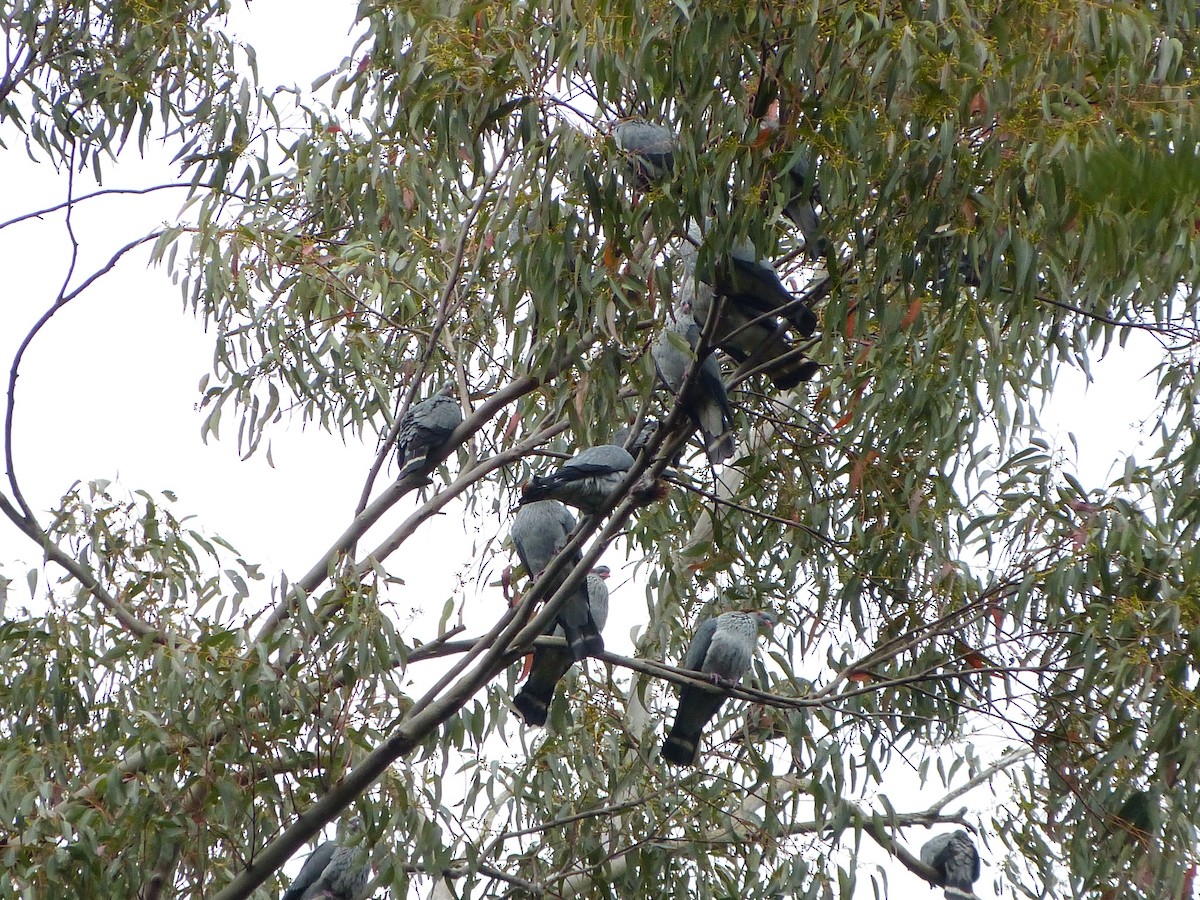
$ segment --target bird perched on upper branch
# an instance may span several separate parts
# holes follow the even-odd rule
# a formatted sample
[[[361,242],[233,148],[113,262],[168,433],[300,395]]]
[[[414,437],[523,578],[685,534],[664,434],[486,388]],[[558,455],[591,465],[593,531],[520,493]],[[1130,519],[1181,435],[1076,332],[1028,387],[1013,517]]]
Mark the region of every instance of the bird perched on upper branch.
[[[924,844],[920,851],[920,860],[938,872],[938,886],[943,887],[946,900],[977,900],[972,890],[972,885],[980,877],[981,866],[978,852],[967,831],[961,829],[952,833],[939,835]]]
[[[565,545],[570,534],[576,526],[576,519],[562,503],[556,500],[543,500],[521,504],[513,520],[510,533],[518,555],[529,577],[535,580]],[[603,650],[603,641],[591,613],[586,583],[582,579],[558,610],[556,622],[562,629],[574,660],[578,661]],[[549,599],[565,581],[566,572],[582,558],[582,553],[577,550],[572,553],[568,566],[547,590],[545,597]]]
[[[634,457],[624,448],[615,444],[604,444],[583,450],[550,474],[534,477],[524,488],[520,502],[522,504],[547,499],[556,499],[589,513],[597,512],[634,464]]]
[[[528,725],[543,726],[546,722],[549,708],[557,683],[567,672],[575,661],[570,651],[564,648],[539,646],[535,649],[529,674],[525,683],[514,697],[512,701]],[[598,630],[603,630],[608,614],[608,591],[604,580],[609,577],[609,569],[605,566],[598,566],[591,571],[585,581],[590,615]],[[556,622],[548,632],[559,637],[565,636],[561,627]]]
[[[723,462],[733,454],[735,444],[732,429],[732,411],[717,359],[709,353],[699,365],[694,387],[689,395],[685,410],[700,429],[709,460],[714,465]],[[694,317],[690,303],[684,302],[675,308],[652,348],[652,354],[659,380],[678,396],[683,387],[685,374],[695,358],[694,351],[699,344],[701,330]]]
[[[442,448],[464,418],[458,401],[454,399],[454,385],[446,382],[431,397],[410,407],[401,420],[397,436],[398,459],[401,466],[399,477],[403,478],[425,467],[430,452]]]
[[[771,614],[761,611],[734,611],[706,620],[698,627],[682,667],[710,676],[715,683],[721,681],[737,683],[749,668],[756,646],[759,628],[771,629],[777,622]],[[697,759],[700,739],[704,726],[719,710],[726,700],[725,694],[715,689],[688,684],[682,688],[674,722],[663,744],[662,755],[665,761],[678,765],[694,765]]]
[[[309,857],[292,883],[282,896],[281,900],[357,900],[366,885],[370,875],[369,864],[356,865],[356,850],[352,847],[343,846],[334,841],[326,841],[316,848]]]
[[[677,135],[669,127],[640,120],[627,120],[616,124],[611,132],[615,146],[629,157],[638,187],[641,191],[647,191],[657,182],[670,175],[674,166],[674,154],[678,147]]]
[[[786,191],[787,201],[784,207],[784,213],[799,229],[804,239],[806,253],[813,259],[827,254],[829,249],[829,241],[823,234],[822,226],[815,205],[821,202],[819,187],[810,177],[810,172],[807,160],[802,156],[785,172],[781,180]]]

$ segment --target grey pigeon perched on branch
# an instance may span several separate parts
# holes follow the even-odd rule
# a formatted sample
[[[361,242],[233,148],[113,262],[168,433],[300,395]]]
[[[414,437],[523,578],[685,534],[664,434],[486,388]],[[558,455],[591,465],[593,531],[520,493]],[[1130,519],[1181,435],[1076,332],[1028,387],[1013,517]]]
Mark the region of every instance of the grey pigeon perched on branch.
[[[775,618],[767,612],[735,611],[705,620],[698,628],[687,653],[683,667],[711,677],[715,684],[719,679],[737,684],[749,668],[756,646],[759,629],[774,627]],[[727,697],[717,690],[688,684],[682,688],[674,722],[663,744],[662,755],[665,760],[676,765],[692,765],[696,763],[701,735],[706,724],[719,710]]]
[[[728,256],[717,259],[714,278],[711,283],[715,290],[743,308],[763,313],[779,315],[791,322],[802,336],[810,337],[816,329],[816,316],[801,299],[792,294],[782,282],[773,264],[760,256],[754,246],[747,241],[739,241],[731,247]]]
[[[784,207],[784,213],[800,230],[805,242],[805,250],[811,258],[825,255],[829,248],[829,243],[822,233],[822,228],[815,204],[820,202],[820,191],[815,182],[810,179],[810,173],[807,161],[801,156],[783,176],[783,183],[787,192],[788,199]]]
[[[534,477],[523,489],[521,504],[547,499],[556,499],[589,513],[596,513],[617,487],[634,463],[634,457],[624,448],[611,443],[584,449],[554,472],[547,475]]]
[[[713,342],[739,363],[749,362],[750,367],[765,374],[779,390],[787,390],[811,379],[820,367],[791,342],[784,322],[773,316],[766,316],[752,309],[747,309],[732,298],[723,305],[721,318],[713,330]],[[694,254],[685,254],[683,278],[680,289],[681,301],[690,302],[696,322],[703,323],[712,312],[716,289],[698,280],[690,264],[694,263]]]
[[[461,407],[454,397],[454,384],[448,383],[441,386],[433,396],[410,407],[401,420],[397,438],[398,456],[401,467],[399,477],[403,478],[423,468],[431,451],[442,448],[463,419]]]
[[[728,459],[734,451],[734,437],[732,431],[732,411],[716,357],[710,354],[702,361],[686,406],[686,411],[700,429],[709,461],[715,465]],[[702,331],[693,316],[691,305],[685,301],[675,308],[652,348],[652,355],[659,378],[666,387],[678,395],[683,387],[685,373],[696,357],[684,347],[697,348]]]
[[[369,865],[356,864],[356,852],[354,848],[342,846],[334,841],[326,841],[316,848],[309,857],[292,883],[282,896],[281,900],[356,900],[365,887],[370,875]]]
[[[938,886],[944,887],[944,895],[947,900],[977,900],[971,888],[980,875],[981,867],[979,855],[968,833],[961,829],[953,833],[938,835],[923,845],[920,851],[920,860],[938,873]]]
[[[639,189],[644,191],[649,190],[652,185],[668,176],[673,170],[675,152],[678,146],[677,136],[669,127],[640,120],[627,120],[617,124],[612,131],[613,140],[617,148],[629,157]]]
[[[557,683],[567,672],[575,661],[569,649],[556,647],[537,647],[533,654],[532,664],[526,682],[513,698],[514,704],[528,725],[543,726],[546,721]],[[608,609],[608,591],[603,580],[609,577],[609,569],[604,565],[593,569],[585,581],[591,618],[598,630],[602,630],[607,621]],[[551,633],[559,637],[564,636],[561,626],[555,625]]]
[[[514,518],[510,533],[518,555],[529,577],[534,580],[541,574],[566,543],[569,535],[576,525],[576,519],[563,504],[556,500],[542,500],[521,505]],[[573,659],[578,661],[603,650],[603,641],[591,613],[586,582],[581,581],[572,593],[559,608],[556,621],[566,637]],[[548,600],[566,580],[563,574],[549,587],[545,596]],[[582,553],[577,549],[571,557],[568,569],[582,559]]]
[[[636,457],[646,446],[659,426],[657,419],[647,417],[643,421],[636,435],[630,437],[631,425],[623,426],[616,433],[613,438],[613,443],[624,447],[632,455]]]

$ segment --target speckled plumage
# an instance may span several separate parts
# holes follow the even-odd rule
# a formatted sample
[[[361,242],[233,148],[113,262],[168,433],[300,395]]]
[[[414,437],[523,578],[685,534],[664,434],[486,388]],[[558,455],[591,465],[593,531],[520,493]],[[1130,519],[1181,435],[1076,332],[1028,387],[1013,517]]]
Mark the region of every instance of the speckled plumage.
[[[545,724],[557,683],[568,671],[576,660],[568,649],[553,647],[538,647],[534,651],[532,665],[527,680],[514,697],[514,704],[528,725],[541,726]],[[605,567],[597,567],[588,575],[585,583],[591,617],[598,631],[602,631],[607,620],[609,605],[607,588],[604,581],[610,571]],[[552,633],[556,636],[565,636],[561,627],[556,624]]]
[[[401,420],[397,439],[398,459],[401,467],[399,477],[403,478],[425,467],[429,452],[443,446],[463,419],[461,407],[453,395],[454,388],[452,384],[444,384],[433,396],[410,407]]]
[[[938,835],[923,845],[920,851],[920,860],[939,872],[939,885],[944,888],[944,895],[947,900],[976,900],[971,887],[980,876],[981,866],[979,855],[969,834],[964,829],[951,833]]]
[[[733,683],[738,682],[749,668],[756,646],[759,628],[771,628],[776,620],[767,612],[728,612],[706,620],[697,628],[682,667]],[[720,709],[726,698],[722,692],[688,684],[682,688],[674,722],[664,742],[662,754],[665,761],[678,765],[695,765],[701,734],[706,724]]]
[[[596,513],[634,464],[634,459],[630,452],[614,444],[604,444],[583,450],[553,473],[533,478],[523,491],[521,504],[546,499],[556,499],[589,513]]]
[[[570,533],[576,527],[576,519],[562,503],[556,500],[541,500],[521,505],[513,519],[510,534],[519,557],[530,579],[536,579],[565,544]],[[574,659],[579,660],[603,650],[603,641],[589,608],[586,583],[582,580],[578,586],[559,608],[556,621],[565,634]],[[548,600],[563,582],[565,574],[549,587],[545,596]],[[572,555],[571,564],[576,564],[583,555],[577,549]]]
[[[370,875],[369,865],[356,865],[356,849],[342,846],[329,840],[316,848],[305,863],[296,878],[282,896],[281,900],[356,900],[365,887]]]
[[[733,454],[734,438],[732,431],[732,411],[717,360],[711,353],[702,362],[686,410],[701,431],[706,452],[711,463],[716,464],[723,462]],[[685,302],[673,310],[652,348],[652,355],[659,378],[671,391],[678,394],[683,384],[685,373],[695,356],[676,344],[680,342],[694,349],[699,343],[700,329],[694,318],[690,304]]]

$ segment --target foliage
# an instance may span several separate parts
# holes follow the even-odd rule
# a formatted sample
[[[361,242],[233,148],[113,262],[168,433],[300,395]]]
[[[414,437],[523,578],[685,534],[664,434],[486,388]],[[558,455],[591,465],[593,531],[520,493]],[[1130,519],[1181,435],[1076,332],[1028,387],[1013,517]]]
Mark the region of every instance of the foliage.
[[[48,555],[39,592],[46,609],[0,622],[0,854],[14,895],[246,897],[347,806],[362,815],[380,889],[403,897],[414,875],[445,874],[462,897],[543,891],[550,896],[851,897],[868,877],[858,863],[863,833],[920,875],[915,824],[964,821],[985,834],[1005,896],[1184,896],[1189,894],[1198,803],[1200,611],[1195,373],[1199,106],[1192,106],[1198,52],[1194,3],[997,3],[490,3],[363,0],[359,45],[328,81],[329,107],[279,110],[221,29],[225,3],[30,4],[5,7],[10,60],[0,91],[4,134],[54,166],[99,168],[134,134],[172,140],[191,205],[154,243],[216,339],[213,371],[202,388],[205,433],[224,438],[232,418],[245,455],[294,419],[381,446],[354,520],[308,574],[280,576],[267,598],[258,568],[175,513],[172,499],[96,483],[71,489],[48,520],[26,506],[12,464],[14,363],[6,427],[10,479],[0,509]],[[486,525],[480,575],[502,567],[506,512],[543,455],[609,440],[614,424],[648,411],[669,422],[638,469],[660,474],[682,437],[683,417],[655,382],[648,350],[679,283],[675,253],[690,224],[702,227],[701,262],[747,237],[816,305],[821,330],[806,351],[823,367],[812,382],[782,396],[753,376],[733,390],[741,446],[719,481],[689,447],[667,501],[640,509],[626,496],[580,530],[581,572],[618,536],[648,588],[639,659],[680,661],[693,625],[714,608],[771,608],[784,619],[737,702],[727,703],[697,772],[665,770],[655,749],[680,676],[613,657],[613,678],[575,668],[543,734],[523,729],[509,710],[517,659],[540,629],[509,614],[464,644],[448,629],[474,598],[450,597],[439,633],[410,634],[388,599],[408,564],[404,541],[452,501]],[[1162,342],[1155,449],[1110,484],[1082,485],[1041,432],[1037,412],[1062,366],[1088,369],[1140,331]],[[416,511],[368,548],[359,544],[384,513],[422,486],[412,477],[380,488],[399,415],[449,379],[469,414]],[[673,176],[642,193],[606,132],[617,118],[669,121],[680,135]],[[782,175],[801,157],[814,166],[833,254],[816,266],[782,216]],[[929,808],[903,809],[895,774],[906,769],[947,795]],[[949,808],[958,786],[993,784],[999,799],[964,816]],[[551,596],[549,575],[525,593],[522,611]],[[1135,796],[1154,816],[1119,814]],[[304,117],[300,135],[281,127],[284,115]]]

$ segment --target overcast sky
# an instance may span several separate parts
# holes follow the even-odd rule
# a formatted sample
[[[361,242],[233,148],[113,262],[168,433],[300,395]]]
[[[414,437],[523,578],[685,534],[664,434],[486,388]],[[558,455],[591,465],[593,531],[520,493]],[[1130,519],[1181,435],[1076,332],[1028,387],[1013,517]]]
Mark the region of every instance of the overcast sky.
[[[147,247],[130,254],[116,269],[55,317],[26,356],[16,392],[16,469],[27,499],[36,511],[46,511],[76,480],[115,479],[126,489],[171,490],[180,496],[176,514],[193,513],[202,531],[220,534],[275,581],[281,569],[295,580],[347,525],[375,448],[296,424],[272,430],[274,469],[261,452],[247,462],[237,459],[235,418],[226,417],[224,440],[201,443],[198,382],[211,366],[212,337],[183,305],[180,293],[164,269],[147,269]],[[1098,486],[1121,471],[1124,453],[1138,446],[1137,426],[1154,410],[1153,380],[1142,377],[1155,361],[1152,341],[1141,341],[1134,352],[1117,349],[1095,371],[1096,381],[1089,389],[1078,372],[1063,372],[1049,418],[1052,439],[1066,449],[1086,488]],[[232,18],[235,32],[256,48],[262,84],[307,84],[336,65],[352,44],[346,34],[355,4],[257,0],[249,16],[239,5]],[[0,264],[5,274],[4,302],[0,307],[0,355],[6,371],[19,341],[56,296],[67,268],[69,249],[61,212],[0,230]],[[400,603],[424,608],[431,616],[413,636],[431,637],[433,624],[470,555],[459,506],[418,532],[390,566],[407,581]],[[101,265],[123,244],[176,217],[183,191],[166,191],[147,196],[102,199],[79,205],[73,216],[82,249],[72,287]],[[53,171],[30,162],[7,131],[0,221],[65,200],[65,181]],[[29,602],[23,589],[25,569],[39,564],[37,549],[5,521],[0,523],[0,573],[17,581],[8,599],[10,608]],[[142,161],[130,153],[107,172],[105,187],[141,186],[172,181],[168,153]],[[645,612],[641,587],[626,584],[625,621],[618,612],[605,638],[613,651],[630,651],[629,629]],[[893,874],[893,890],[929,890],[903,871]],[[1067,442],[1070,431],[1078,438],[1078,458]],[[75,190],[82,194],[93,187],[81,176]],[[991,868],[979,885],[990,894]],[[378,535],[403,514],[394,510]],[[503,602],[493,589],[485,602]]]

